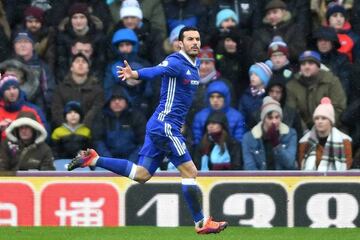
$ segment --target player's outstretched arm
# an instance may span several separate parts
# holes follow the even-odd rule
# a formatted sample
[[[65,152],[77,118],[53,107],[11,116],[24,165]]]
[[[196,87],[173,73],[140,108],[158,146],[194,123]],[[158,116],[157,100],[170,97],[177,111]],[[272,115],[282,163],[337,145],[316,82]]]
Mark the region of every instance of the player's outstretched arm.
[[[117,66],[118,72],[117,70],[118,76],[119,78],[124,81],[130,79],[138,79],[139,77],[139,75],[137,71],[132,70],[130,66],[126,60],[124,60],[124,67],[120,66]]]

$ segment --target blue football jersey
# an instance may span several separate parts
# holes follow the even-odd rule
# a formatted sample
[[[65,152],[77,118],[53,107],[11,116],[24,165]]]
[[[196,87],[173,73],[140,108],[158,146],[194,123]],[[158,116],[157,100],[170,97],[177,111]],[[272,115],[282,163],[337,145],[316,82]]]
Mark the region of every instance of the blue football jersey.
[[[157,120],[171,124],[173,128],[180,130],[181,126],[184,124],[186,115],[192,103],[193,96],[199,84],[199,61],[193,62],[184,52],[180,51],[170,55],[161,63],[157,66],[138,70],[139,75],[139,79],[151,79],[160,75],[162,76],[162,81],[160,97],[160,102],[153,115],[150,120],[151,121]]]

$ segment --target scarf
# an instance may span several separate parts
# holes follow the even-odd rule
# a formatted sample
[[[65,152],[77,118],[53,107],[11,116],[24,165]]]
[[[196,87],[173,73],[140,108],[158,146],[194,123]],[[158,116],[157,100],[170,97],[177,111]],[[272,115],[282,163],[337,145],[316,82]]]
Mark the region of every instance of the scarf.
[[[304,156],[302,170],[326,171],[331,170],[335,170],[342,171],[347,170],[346,159],[344,145],[344,136],[337,128],[333,127],[329,135],[325,144],[323,154],[320,162],[317,168],[316,163],[316,153],[317,145],[319,144],[319,140],[316,134],[314,126],[310,133],[309,137],[308,142],[310,146],[307,152]]]
[[[264,88],[260,89],[256,88],[251,86],[250,89],[252,97],[253,96],[263,96],[261,95],[265,94],[265,90]]]
[[[206,76],[200,79],[200,84],[206,84],[210,82],[210,81],[214,79],[214,78],[217,74],[216,70],[214,70],[211,72]]]

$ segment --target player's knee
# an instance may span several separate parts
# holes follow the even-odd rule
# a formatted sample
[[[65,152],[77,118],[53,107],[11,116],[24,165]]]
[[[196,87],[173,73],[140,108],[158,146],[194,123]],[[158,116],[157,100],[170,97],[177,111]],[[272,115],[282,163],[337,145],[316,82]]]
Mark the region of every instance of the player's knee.
[[[151,177],[150,173],[144,168],[140,167],[138,167],[136,174],[136,176],[134,180],[142,184],[146,183]]]

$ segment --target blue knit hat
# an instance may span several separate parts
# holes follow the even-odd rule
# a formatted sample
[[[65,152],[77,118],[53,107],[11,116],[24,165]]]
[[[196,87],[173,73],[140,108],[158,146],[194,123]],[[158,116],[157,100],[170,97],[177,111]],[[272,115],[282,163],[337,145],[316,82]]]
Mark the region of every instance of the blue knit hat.
[[[9,89],[11,87],[9,86],[14,86],[19,89],[19,82],[16,76],[12,75],[3,75],[2,79],[0,81],[0,98],[2,98],[5,91]]]
[[[170,33],[169,38],[169,42],[172,43],[177,39],[178,39],[179,35],[180,32],[183,27],[185,27],[185,25],[181,24],[177,26],[173,29],[172,30]]]
[[[269,60],[268,59],[265,63],[261,62],[258,62],[252,65],[249,70],[249,75],[250,77],[252,73],[256,74],[260,79],[264,85],[266,87],[272,75],[272,70],[271,70],[273,65],[271,61]]]
[[[82,110],[80,102],[76,101],[70,101],[66,103],[64,107],[64,117],[66,117],[66,114],[72,111],[73,111],[77,112],[80,116],[80,121],[82,121],[83,115],[83,110]]]
[[[229,9],[223,9],[217,13],[216,20],[216,27],[218,27],[219,28],[222,22],[229,18],[232,18],[236,23],[237,24],[239,23],[239,19],[235,12],[233,10]]]

